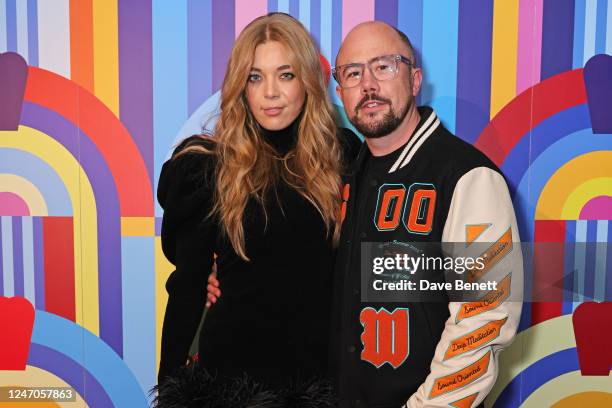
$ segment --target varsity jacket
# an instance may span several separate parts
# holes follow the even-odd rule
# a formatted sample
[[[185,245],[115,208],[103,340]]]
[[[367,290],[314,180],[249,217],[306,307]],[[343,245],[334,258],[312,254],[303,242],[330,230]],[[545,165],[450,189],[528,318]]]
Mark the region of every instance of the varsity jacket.
[[[338,383],[341,407],[478,407],[494,385],[498,373],[498,354],[513,338],[516,332],[522,305],[523,267],[516,219],[506,182],[499,169],[480,151],[447,131],[431,108],[419,108],[421,120],[407,144],[384,157],[372,157],[365,142],[345,182],[343,193],[343,223],[335,277],[330,358]],[[476,274],[480,280],[490,276],[503,277],[495,290],[482,291],[482,296],[469,302],[449,300],[438,302],[362,303],[360,264],[362,242],[415,242],[481,244],[484,268]]]

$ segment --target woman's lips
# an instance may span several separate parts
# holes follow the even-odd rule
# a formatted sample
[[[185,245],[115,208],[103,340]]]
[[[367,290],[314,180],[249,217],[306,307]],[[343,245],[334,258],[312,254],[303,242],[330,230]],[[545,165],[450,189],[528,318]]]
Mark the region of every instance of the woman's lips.
[[[277,116],[281,113],[283,108],[281,107],[273,107],[271,108],[267,108],[263,109],[264,113],[268,116]]]

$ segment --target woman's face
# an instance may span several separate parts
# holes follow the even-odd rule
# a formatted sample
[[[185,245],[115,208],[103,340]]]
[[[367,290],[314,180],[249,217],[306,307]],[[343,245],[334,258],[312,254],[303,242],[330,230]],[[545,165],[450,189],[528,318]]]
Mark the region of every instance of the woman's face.
[[[302,110],[305,99],[305,91],[301,80],[295,76],[295,67],[291,65],[289,54],[284,45],[276,41],[268,41],[256,47],[255,54],[248,79],[245,92],[249,108],[259,125],[268,130],[280,130],[289,126],[298,116]]]

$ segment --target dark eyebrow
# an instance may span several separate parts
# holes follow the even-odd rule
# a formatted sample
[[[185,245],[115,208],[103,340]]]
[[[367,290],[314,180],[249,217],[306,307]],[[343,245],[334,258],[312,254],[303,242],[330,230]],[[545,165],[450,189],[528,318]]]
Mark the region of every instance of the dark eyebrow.
[[[287,64],[285,65],[279,66],[277,69],[277,71],[281,71],[286,69],[290,69],[292,68],[291,65]],[[261,72],[261,69],[260,69],[256,67],[251,67],[251,71]]]

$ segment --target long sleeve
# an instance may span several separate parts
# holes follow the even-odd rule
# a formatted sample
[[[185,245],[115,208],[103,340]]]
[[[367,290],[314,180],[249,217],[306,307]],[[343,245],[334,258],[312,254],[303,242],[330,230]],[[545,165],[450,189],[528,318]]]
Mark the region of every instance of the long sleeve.
[[[205,181],[205,167],[209,159],[201,153],[189,153],[167,163],[163,167],[158,190],[158,199],[164,210],[162,226],[162,246],[165,256],[177,267],[167,280],[166,287],[169,296],[164,318],[162,334],[160,368],[158,377],[160,381],[185,363],[188,356],[189,348],[193,340],[204,310],[206,293],[206,279],[212,268],[216,233],[215,228],[207,217],[210,208],[211,190]]]
[[[425,381],[405,404],[409,407],[475,407],[483,401],[493,386],[497,376],[499,352],[511,342],[517,331],[522,304],[523,272],[521,248],[516,219],[506,183],[502,175],[496,171],[486,167],[478,167],[466,173],[456,183],[442,237],[443,242],[461,242],[478,249],[479,255],[485,255],[484,269],[476,274],[475,279],[480,281],[494,279],[498,281],[497,289],[487,292],[473,302],[449,302],[450,317],[446,322],[431,365],[431,370]]]

